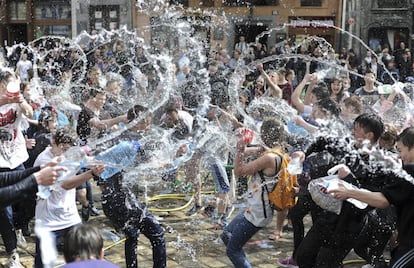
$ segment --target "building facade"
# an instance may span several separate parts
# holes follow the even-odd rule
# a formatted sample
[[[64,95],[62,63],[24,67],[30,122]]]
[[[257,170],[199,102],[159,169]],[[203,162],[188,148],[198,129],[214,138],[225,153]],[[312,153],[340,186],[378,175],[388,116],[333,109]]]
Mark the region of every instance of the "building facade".
[[[265,44],[269,47],[289,37],[294,38],[298,41],[309,35],[317,35],[324,38],[336,48],[339,44],[339,31],[334,27],[341,27],[342,15],[342,0],[221,0],[171,0],[167,2],[171,5],[179,5],[192,10],[188,15],[194,17],[195,21],[209,21],[209,23],[200,23],[205,27],[198,27],[199,35],[208,39],[207,42],[210,46],[218,44],[229,49],[233,48],[240,35],[244,35],[247,42],[254,42],[257,36],[262,33],[268,31],[269,33],[262,36],[259,41]],[[142,14],[137,10],[134,21],[134,27],[138,29],[143,25],[147,25],[152,23],[155,19],[150,15]],[[145,32],[141,32],[142,36],[147,40],[154,40],[150,33]],[[200,10],[195,13],[194,10]]]
[[[343,0],[204,0],[166,0],[166,4],[173,5],[181,5],[190,12],[185,11],[184,17],[192,19],[197,33],[208,45],[219,44],[225,47],[232,48],[240,35],[244,35],[247,42],[253,42],[258,34],[269,31],[269,34],[264,34],[259,41],[270,46],[288,37],[292,37],[299,41],[308,35],[317,35],[323,37],[335,47],[339,46],[339,31],[334,27],[341,27]],[[21,42],[25,43],[45,35],[56,35],[70,37],[74,37],[83,31],[91,32],[102,29],[117,29],[122,26],[133,29],[148,42],[152,42],[157,39],[163,39],[162,30],[153,32],[153,28],[147,26],[157,24],[157,14],[150,15],[141,13],[134,0],[1,0],[0,15],[0,44],[12,44]]]
[[[22,42],[25,43],[45,35],[55,35],[69,37],[69,38],[77,36],[82,31],[92,32],[93,30],[108,29],[118,29],[122,24],[131,29],[132,27],[132,16],[134,0],[90,0],[86,1],[78,0],[1,0],[0,13],[0,45],[11,45]]]
[[[383,47],[388,46],[392,51],[398,48],[400,42],[405,42],[410,48],[412,43],[413,29],[413,24],[414,0],[371,0],[369,1],[356,1],[355,10],[349,10],[349,14],[356,17],[355,22],[357,31],[356,33],[366,44],[370,48],[376,52],[380,52]],[[365,48],[360,46],[360,44],[353,42],[353,46],[363,51]]]

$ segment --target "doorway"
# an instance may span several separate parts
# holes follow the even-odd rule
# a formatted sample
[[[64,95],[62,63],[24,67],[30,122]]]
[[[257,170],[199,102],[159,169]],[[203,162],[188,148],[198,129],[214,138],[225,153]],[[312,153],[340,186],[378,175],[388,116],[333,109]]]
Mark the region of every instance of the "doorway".
[[[24,43],[27,44],[28,42],[27,28],[27,24],[9,24],[6,26],[7,32],[7,41],[8,45],[12,45],[20,43]]]
[[[244,35],[247,43],[253,43],[256,41],[256,37],[265,31],[269,29],[267,25],[259,25],[261,26],[250,24],[246,24],[248,25],[236,25],[235,33],[236,33],[235,39],[235,43],[239,42],[239,37],[240,35]],[[268,38],[267,34],[262,37],[259,40],[260,43],[267,45]]]

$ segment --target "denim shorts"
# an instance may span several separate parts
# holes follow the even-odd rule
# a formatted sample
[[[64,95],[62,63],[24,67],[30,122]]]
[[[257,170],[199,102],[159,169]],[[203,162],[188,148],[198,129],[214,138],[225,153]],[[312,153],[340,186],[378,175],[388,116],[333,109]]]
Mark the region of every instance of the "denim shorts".
[[[216,164],[216,163],[210,165],[210,170],[214,180],[215,186],[219,194],[220,193],[226,193],[230,192],[230,185],[227,173],[225,168],[224,165]]]

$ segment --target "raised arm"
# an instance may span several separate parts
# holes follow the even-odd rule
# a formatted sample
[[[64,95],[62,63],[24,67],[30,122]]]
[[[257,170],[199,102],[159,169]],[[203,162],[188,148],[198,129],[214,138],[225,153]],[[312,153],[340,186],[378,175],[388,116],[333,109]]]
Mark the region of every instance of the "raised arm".
[[[241,135],[239,135],[238,140],[236,147],[236,151],[234,165],[234,174],[238,177],[245,175],[253,175],[259,171],[267,169],[275,170],[276,166],[273,154],[265,154],[254,160],[247,163],[244,162],[245,154],[245,149],[246,145]]]
[[[310,93],[313,88],[314,85],[310,84],[306,92],[305,101],[302,101],[300,97],[307,83],[314,80],[314,76],[311,74],[306,74],[302,81],[299,84],[295,89],[292,94],[291,99],[293,106],[297,109],[299,113],[303,113],[305,108],[305,104],[310,104],[310,97],[306,97],[311,95],[310,94]]]
[[[268,74],[264,71],[263,64],[261,64],[261,63],[257,65],[257,69],[258,69],[268,85],[269,85],[269,89],[271,90],[271,95],[276,97],[278,98],[282,98],[282,91],[279,86],[272,81]]]

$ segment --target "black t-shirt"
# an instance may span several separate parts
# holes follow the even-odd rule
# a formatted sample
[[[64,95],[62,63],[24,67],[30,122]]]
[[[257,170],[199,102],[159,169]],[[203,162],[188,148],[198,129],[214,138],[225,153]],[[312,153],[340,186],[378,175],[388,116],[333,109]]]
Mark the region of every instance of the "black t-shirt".
[[[394,183],[387,186],[381,191],[388,201],[396,207],[397,218],[398,240],[399,244],[403,247],[414,247],[414,230],[413,226],[414,218],[414,184],[404,179],[400,179]],[[404,169],[412,176],[414,176],[414,165],[404,165]]]
[[[91,137],[100,138],[106,131],[107,130],[99,131],[98,130],[93,128],[89,123],[90,120],[96,116],[92,110],[87,107],[83,105],[82,104],[82,109],[78,117],[77,132],[77,133],[79,137],[80,145],[84,145],[87,143],[87,139]],[[111,118],[110,114],[106,112],[103,110],[101,110],[99,115],[99,119],[102,120],[110,119]]]

